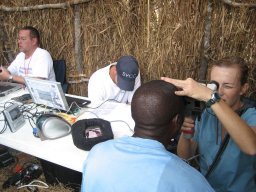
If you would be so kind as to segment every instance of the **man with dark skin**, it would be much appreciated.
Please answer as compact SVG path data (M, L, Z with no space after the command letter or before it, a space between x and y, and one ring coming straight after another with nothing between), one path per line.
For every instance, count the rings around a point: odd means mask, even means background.
M121 192L141 191L154 192L165 192L170 191L174 192L187 191L193 192L204 191L213 191L209 184L199 172L185 163L180 158L166 150L167 145L169 144L172 137L179 131L183 121L183 115L184 105L183 98L175 95L176 87L161 80L155 80L144 84L136 90L131 103L131 110L132 116L135 122L134 135L131 137L122 137L117 139L111 140L95 145L89 153L84 165L81 192L99 191L104 192Z

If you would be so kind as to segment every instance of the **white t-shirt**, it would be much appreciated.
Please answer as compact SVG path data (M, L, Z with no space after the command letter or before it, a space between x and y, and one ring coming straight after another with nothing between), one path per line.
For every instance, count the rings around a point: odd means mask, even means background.
M45 50L40 48L37 48L31 57L27 59L25 59L25 55L22 51L17 55L15 59L10 65L8 68L8 70L11 74L21 76L25 76L38 77L45 78L49 80L56 81L53 66L53 62L51 56L48 51Z
M100 69L93 73L89 80L88 89L88 97L92 100L104 101L109 99L113 99L119 102L126 103L130 103L132 99L135 90L141 85L140 72L135 80L135 82L134 91L129 91L121 90L112 80L109 74L109 70L112 65L116 65L116 62L105 67Z

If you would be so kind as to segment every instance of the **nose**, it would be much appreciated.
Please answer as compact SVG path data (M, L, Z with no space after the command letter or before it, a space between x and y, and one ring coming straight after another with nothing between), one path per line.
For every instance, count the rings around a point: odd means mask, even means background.
M221 97L224 93L223 88L223 87L220 85L218 89L218 92Z

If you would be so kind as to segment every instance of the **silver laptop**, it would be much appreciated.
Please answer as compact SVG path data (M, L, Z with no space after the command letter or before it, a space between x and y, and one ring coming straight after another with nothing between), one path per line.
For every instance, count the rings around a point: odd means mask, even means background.
M0 81L0 97L6 96L7 95L22 88L24 86L21 84L8 82Z
M61 83L53 81L38 79L37 78L25 77L25 82L32 99L34 103L44 105L52 108L61 110L65 111L69 111L72 103L74 103L73 105L76 107L83 107L90 103L90 101L85 99L77 98L69 96L65 96L65 95L62 89Z

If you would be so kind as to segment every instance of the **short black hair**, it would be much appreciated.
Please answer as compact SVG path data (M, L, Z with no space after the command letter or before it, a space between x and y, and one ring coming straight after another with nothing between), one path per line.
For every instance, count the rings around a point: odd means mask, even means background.
M29 30L30 32L30 37L32 38L36 38L37 40L37 44L40 45L41 41L40 40L40 36L39 31L35 28L31 26L26 26L20 29L21 30Z
M175 94L175 92L177 89L173 84L160 80L153 80L142 85L136 90L133 96L131 106L131 110L132 116L135 122L135 129L142 129L150 131L154 136L161 136L166 129L169 125L171 120L177 115L181 117L181 121L183 122L184 112L185 107L184 104L184 98Z

